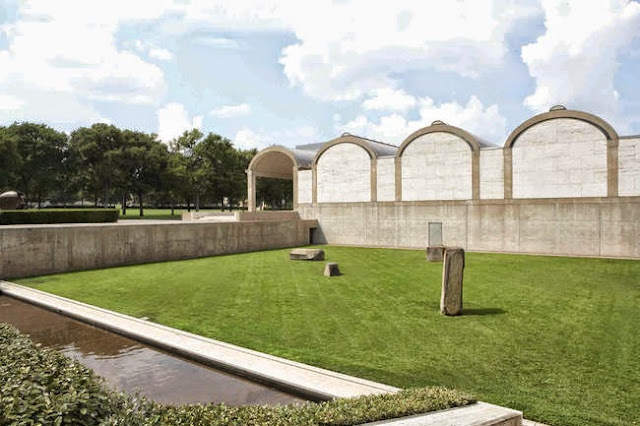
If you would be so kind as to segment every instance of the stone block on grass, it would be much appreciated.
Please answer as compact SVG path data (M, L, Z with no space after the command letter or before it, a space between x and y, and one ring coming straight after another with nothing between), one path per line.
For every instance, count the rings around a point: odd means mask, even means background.
M325 259L325 254L324 250L320 249L311 249L297 248L299 249L294 249L290 251L289 256L290 260L300 260L321 261Z
M326 277L337 276L341 275L341 272L340 272L338 263L332 262L327 262L325 266L324 272L324 276Z

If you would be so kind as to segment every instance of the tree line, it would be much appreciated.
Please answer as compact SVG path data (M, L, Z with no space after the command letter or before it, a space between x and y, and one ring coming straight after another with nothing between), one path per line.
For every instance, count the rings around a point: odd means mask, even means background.
M197 129L186 131L167 145L159 140L156 134L120 128L113 125L101 123L79 128L68 134L56 130L44 124L23 122L0 128L0 192L11 189L24 193L28 202L39 207L48 202L57 205L66 206L86 201L96 206L109 206L120 203L125 214L128 205L137 204L143 216L143 205L174 207L178 205L198 209L203 205L225 208L244 206L246 195L246 168L257 151L236 149L230 140L214 133L205 134ZM267 179L258 181L258 201L279 208L291 203L291 182Z

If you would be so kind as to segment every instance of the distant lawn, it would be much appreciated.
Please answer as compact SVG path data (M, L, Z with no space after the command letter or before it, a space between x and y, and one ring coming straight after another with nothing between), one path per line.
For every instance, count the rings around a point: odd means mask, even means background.
M135 207L127 207L127 215L122 215L122 211L120 207L120 219L128 219L151 220L181 220L181 213L187 211L187 209L174 209L174 214L171 216L171 209L166 209L144 208L144 216L139 216L139 208ZM208 210L199 210L203 212L210 211L220 212L220 210ZM195 209L191 210L195 212Z
M640 261L611 260L467 253L464 293L465 316L450 318L439 315L441 264L425 263L423 251L325 247L327 260L339 262L343 277L323 278L323 262L289 262L288 249L75 273L19 280L22 284L121 312L235 344L400 387L443 385L474 394L478 399L522 410L527 418L556 425L631 425L640 418Z

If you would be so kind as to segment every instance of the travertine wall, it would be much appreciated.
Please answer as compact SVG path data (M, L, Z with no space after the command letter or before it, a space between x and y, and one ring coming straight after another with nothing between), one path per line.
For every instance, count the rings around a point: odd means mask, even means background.
M626 138L620 139L618 151L619 183L619 196L640 196L640 137L635 138Z
M480 180L480 199L500 199L504 198L504 167L503 152L501 148L490 148L480 150L480 170L479 174Z
M428 243L428 222L442 222L443 244L459 246L471 251L505 252L587 256L604 256L640 258L640 198L621 198L566 199L548 200L492 200L424 202L366 203L323 204L299 206L301 217L318 219L319 227L315 234L318 242L350 245L425 248Z
M39 275L78 270L110 267L120 265L154 262L290 247L309 244L310 229L316 226L316 220L282 220L236 222L181 222L157 224L149 223L115 224L10 225L0 227L0 279Z
M395 157L389 157L387 158L379 158L377 161L377 201L395 201Z
M324 152L317 162L317 202L323 203L371 201L371 158L365 149L353 143L340 143L331 147Z
M298 170L297 173L297 179L298 203L312 203L312 170Z
M402 199L406 201L431 200L447 200L470 199L472 195L472 176L471 149L467 143L456 135L440 132L423 135L411 142L405 149L402 155Z
M541 122L527 129L518 137L512 150L513 172L513 198L554 198L577 197L607 197L607 140L603 132L593 125L580 120L568 118L561 118Z

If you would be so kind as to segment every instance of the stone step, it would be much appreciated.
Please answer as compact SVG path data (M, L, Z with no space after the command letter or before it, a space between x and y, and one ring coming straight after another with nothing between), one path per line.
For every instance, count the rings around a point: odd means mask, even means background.
M438 411L430 413L395 419L371 423L367 423L366 426L380 425L397 426L521 426L523 419L521 412L507 408L482 402L478 402L468 406Z

